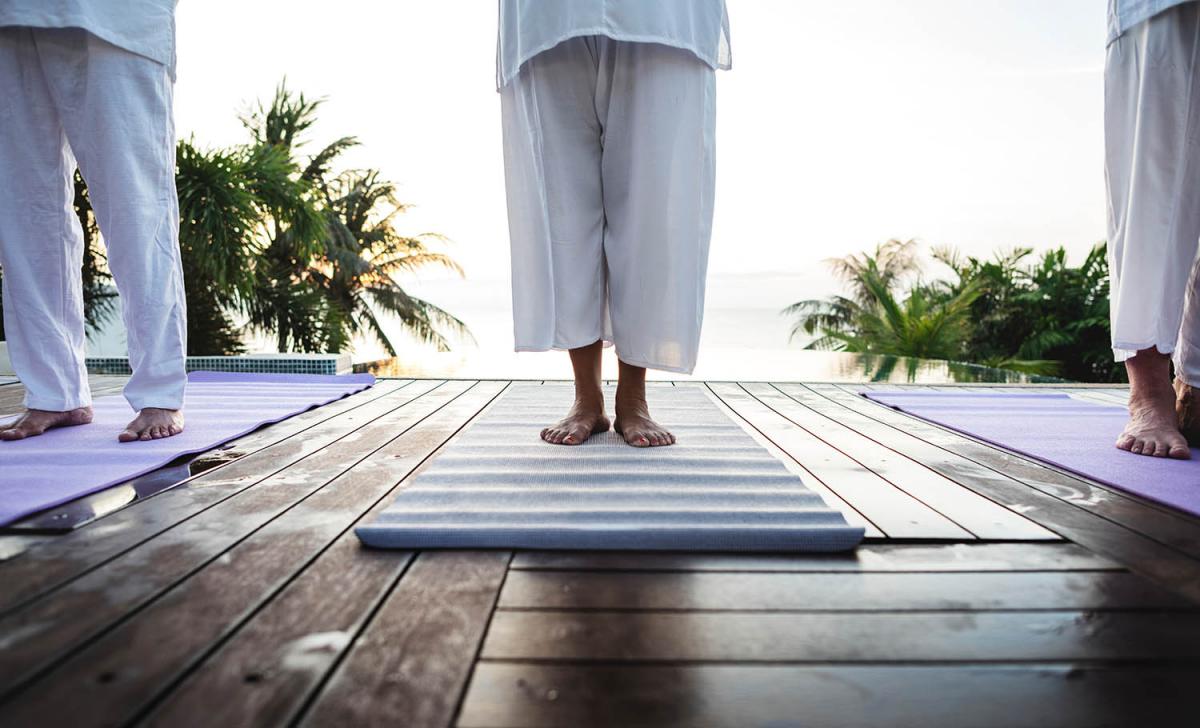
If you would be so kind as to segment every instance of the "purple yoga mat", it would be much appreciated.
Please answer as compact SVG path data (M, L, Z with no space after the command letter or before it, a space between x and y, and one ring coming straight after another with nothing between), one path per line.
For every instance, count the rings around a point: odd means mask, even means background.
M120 394L97 398L93 405L95 416L91 425L51 430L40 436L20 441L0 442L0 526L151 471L183 455L203 452L269 423L273 423L372 386L375 380L371 374L331 376L327 375L194 372L190 373L185 406L186 430L178 436L158 440L120 443L115 438L135 414Z
M1127 419L1127 409L1080 400L1063 393L966 393L871 391L863 393L867 398L996 445L1045 462L1105 484L1196 515L1200 515L1200 449L1192 448L1192 460L1179 460L1138 455L1117 449L1114 444Z

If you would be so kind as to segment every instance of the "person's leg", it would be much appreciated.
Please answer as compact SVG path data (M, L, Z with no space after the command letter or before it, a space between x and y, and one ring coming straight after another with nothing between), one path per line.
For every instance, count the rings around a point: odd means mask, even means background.
M120 294L132 375L123 392L137 416L118 437L123 441L155 439L175 435L183 430L182 410L186 384L186 310L178 236L179 218L175 178L175 138L172 108L173 88L167 67L110 44L80 29L38 30L38 47L69 141L89 190L89 195L108 253L108 263Z
M1146 349L1125 361L1130 383L1129 420L1117 441L1117 447L1137 454L1185 459L1191 457L1184 438L1178 428L1176 410L1177 393L1172 382L1170 355L1163 354L1154 349Z
M575 37L531 59L501 92L506 186L512 257L512 283L515 347L519 351L569 350L575 374L576 400L565 418L541 431L542 439L555 444L582 444L592 433L608 430L600 383L601 350L605 339L612 339L605 326L605 276L602 243L604 216L601 197L600 160L600 127L592 100L597 79L592 41Z
M1200 50L1200 7L1192 2L1167 11L1128 32L1109 46L1105 75L1105 120L1113 349L1117 360L1125 360L1131 381L1130 421L1115 445L1137 454L1186 458L1190 454L1177 425L1176 398L1170 378L1168 356L1174 349L1180 330L1187 280L1200 238L1200 209L1192 195L1200 186L1200 78L1197 54Z
M609 269L610 308L615 345L621 364L616 403L615 426L629 444L644 446L672 444L676 437L650 418L644 387L645 367L689 374L695 367L702 321L715 180L715 73L688 51L656 44L608 42L602 61L601 85L607 92L598 106L604 125L603 177L606 218L605 252Z
M540 432L542 439L554 444L577 445L588 439L591 435L609 430L610 423L604 411L601 374L602 342L598 341L590 345L569 350L574 374L575 396L574 404L565 418Z
M4 272L3 295L5 332L13 367L24 386L27 412L15 422L0 428L0 440L15 440L37 435L52 427L91 422L91 401L84 359L84 325L81 272L83 245L82 231L72 208L74 163L44 78L31 28L0 28L0 108L0 265Z
M1179 429L1190 445L1195 447L1200 446L1200 257L1192 267L1184 310L1184 315L1175 355L1175 368L1176 412Z

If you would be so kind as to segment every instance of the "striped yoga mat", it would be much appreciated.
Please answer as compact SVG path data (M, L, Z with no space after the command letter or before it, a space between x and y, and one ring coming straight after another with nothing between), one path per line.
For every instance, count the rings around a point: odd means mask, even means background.
M539 430L561 417L572 403L571 384L513 384L470 428L458 436L373 523L357 528L358 537L369 546L391 548L485 548L758 551L839 551L853 548L862 540L863 528L851 525L717 406L707 389L696 384L653 388L649 396L653 416L677 435L676 445L648 448L631 448L612 430L577 446L554 445L540 441ZM605 391L611 416L613 390Z

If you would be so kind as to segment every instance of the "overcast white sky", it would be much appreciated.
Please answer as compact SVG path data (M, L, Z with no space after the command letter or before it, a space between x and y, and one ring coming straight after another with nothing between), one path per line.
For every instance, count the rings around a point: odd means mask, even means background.
M889 237L915 237L985 255L997 246L1066 244L1077 256L1104 235L1102 136L1104 0L729 0L734 69L718 77L718 196L710 272L715 275L764 271L812 275L826 257L868 248ZM505 279L508 268L498 97L493 88L497 12L495 0L309 1L184 0L178 8L179 71L175 109L179 131L208 146L243 140L235 112L270 94L281 77L309 95L328 97L316 141L353 133L364 143L347 162L381 169L416 207L403 223L407 232L433 230L447 234L472 280Z

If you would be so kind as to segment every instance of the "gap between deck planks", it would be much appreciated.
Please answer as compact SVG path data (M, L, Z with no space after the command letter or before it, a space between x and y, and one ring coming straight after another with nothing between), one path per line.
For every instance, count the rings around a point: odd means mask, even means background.
M1022 664L885 666L844 664L775 666L737 664L605 665L514 663L481 663L473 676L471 690L457 725L461 728L542 728L606 726L670 728L820 725L824 728L860 728L864 726L952 726L956 728L1030 728L1187 725L1190 708L1178 696L1191 693L1200 677L1200 667L1176 668Z
M1151 716L1169 725L1191 708L1188 681L1200 676L1200 606L1149 583L1111 561L1070 543L974 543L946 545L869 544L842 558L789 555L522 553L513 560L456 725L466 728L557 725L1037 725L1124 725Z
M358 394L296 416L260 430L236 441L236 446L252 452L246 456L203 473L181 485L111 515L86 528L62 535L18 557L0 563L0 582L23 584L21 591L0 591L0 616L77 577L149 539L243 491L348 434L367 421L396 408L434 386L436 382L419 384L405 395L397 394L405 389L404 383L383 383Z
M481 641L483 652L462 706L460 725L588 724L634 723L651 715L682 725L738 723L748 715L795 717L805 690L853 714L855 695L899 701L896 716L932 717L947 709L904 691L922 692L917 677L944 681L953 695L985 699L1001 686L1026 690L1008 701L1026 716L1091 717L1092 707L1071 706L1067 699L1090 699L1122 717L1139 704L1147 715L1166 715L1175 688L1196 677L1197 644L1191 638L1169 643L1170 634L1196 633L1194 606L1140 581L1112 561L1063 542L986 543L969 536L952 545L870 544L844 556L521 553L510 563L508 553L380 553L359 549L347 525L384 506L397 484L413 472L412 457L424 463L492 399L446 414L472 387L406 430L407 456L390 463L380 449L313 488L302 478L261 478L223 498L254 503L255 490L309 488L281 511L258 516L233 508L234 525L199 508L183 519L208 519L186 540L152 545L172 530L169 526L132 543L97 538L105 556L58 574L50 602L89 572L131 576L110 564L141 550L144 569L196 564L151 593L122 595L130 609L54 664L44 680L0 707L0 723L8 717L79 717L86 723L140 718L146 724L169 725L202 713L222 725L273 725L287 715L313 726L411 716L410 725L447 725L453 720ZM750 712L733 712L737 695L718 685L694 691L688 676L718 676L739 687L752 677L765 700ZM876 449L857 466L891 487L918 472ZM1159 677L1145 692L1114 706L1112 680L1132 678L1132 664ZM754 396L747 385L741 410L779 430L802 429ZM367 444L361 430L382 431L372 418L334 439L313 427L326 444L294 459L279 474L345 440ZM962 470L938 475L1012 514L1021 506L962 483ZM915 629L948 641L943 651L888 638ZM51 680L78 685L79 708L57 705ZM619 668L609 663L615 640L643 640ZM619 701L595 687L596 678L627 686ZM1157 645L1182 667L1154 667ZM885 609L890 594L907 598L907 613ZM360 487L374 488L374 506L351 494ZM832 439L848 435L812 422L812 430ZM818 687L832 679L852 688L822 693ZM635 684L640 675L657 691L657 702ZM81 601L72 610L42 612L50 620L79 612ZM1054 664L980 664L1013 658ZM827 636L857 634L859 647ZM8 708L39 705L44 710L9 714ZM825 594L823 606L803 601L811 594ZM962 673L991 682L962 682ZM846 611L855 602L874 611ZM925 584L901 585L910 576Z
M350 528L366 511L383 505L400 480L446 441L503 388L503 383L450 383L405 405L394 414L371 420L330 447L342 449L295 472L298 466L234 499L231 510L214 508L180 525L192 533L182 541L169 532L135 549L133 560L119 559L65 587L54 599L49 613L24 613L21 617L46 619L67 604L72 612L84 612L82 600L104 605L88 611L82 621L93 634L85 638L80 627L34 640L19 640L18 649L0 659L6 686L13 684L12 668L29 683L0 709L15 719L50 719L68 723L99 714L132 716L146 709L212 648L289 584L336 541L357 543ZM302 662L320 658L330 645L314 644L291 655ZM458 679L464 681L475 643L471 653L446 662L460 665ZM70 686L70 701L62 701L63 687ZM486 611L475 619L482 632ZM430 691L420 699L435 700L438 693ZM140 566L143 574L124 566Z
M1090 549L1109 556L1195 600L1200 600L1200 520L1091 482L867 400L844 386L792 384L774 385L799 402L960 483L964 487L1021 512L1026 517Z
M398 388L411 384L413 380L385 380L367 391L313 410L307 411L244 436L196 457L193 462L202 462L208 465L204 470L184 479L173 487L192 482L203 476L205 486L216 476L216 471L247 455L255 453L298 433L347 409L355 407ZM35 576L25 581L32 587L37 585L39 579L50 579L67 561L56 556L64 546L68 553L79 553L72 539L61 540L64 534L29 534L14 530L0 534L0 562L8 561L38 545L56 543L59 550L52 548L40 552L39 556L49 558L53 563L33 570ZM140 517L135 528L118 528L123 519L112 516L123 507L162 494L163 489L144 497L131 497L129 482L82 497L79 502L95 499L102 500L111 495L124 503L121 507L113 508L100 516L108 519L103 527L89 532L90 537L100 533L117 534L118 538L136 536L145 522ZM91 377L93 394L101 394L103 385L118 391L128 377L104 375ZM11 598L32 596L27 594L0 593L0 613L12 605ZM105 551L94 544L86 553L94 558ZM220 478L230 474L232 470L222 470ZM4 567L0 566L0 578L4 578ZM20 578L19 571L10 578Z
M814 428L811 421L802 426L795 412L771 397L775 392L761 396L738 384L712 384L709 389L747 423L780 447L800 468L807 482L815 482L836 495L835 508L840 501L869 521L879 533L868 535L875 538L972 540L981 537L1012 539L1054 540L1059 537L1008 510L968 492L950 481L938 482L937 475L923 472L902 458L888 458L880 451L871 449L874 443L832 423L833 427Z

